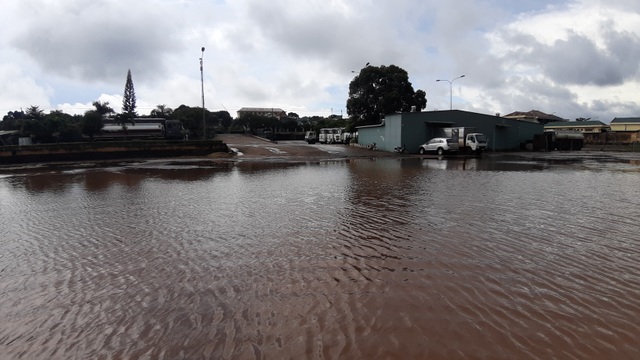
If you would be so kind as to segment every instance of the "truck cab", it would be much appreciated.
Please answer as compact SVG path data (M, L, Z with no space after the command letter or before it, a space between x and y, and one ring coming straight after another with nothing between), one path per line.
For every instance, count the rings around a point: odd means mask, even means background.
M487 139L485 135L481 133L470 133L466 135L465 141L465 145L469 150L473 152L480 153L487 149Z
M316 143L317 139L316 132L314 131L307 131L305 135L305 142L306 140L308 144L312 144Z

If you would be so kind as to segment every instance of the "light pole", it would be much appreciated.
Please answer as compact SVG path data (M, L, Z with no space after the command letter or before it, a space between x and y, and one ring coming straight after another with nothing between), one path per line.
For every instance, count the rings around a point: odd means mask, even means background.
M437 82L444 81L449 82L450 86L450 110L452 110L452 85L453 81L454 81L461 78L465 77L465 75L461 75L461 76L455 78L451 80L445 80L439 79L435 81Z
M204 90L203 73L203 59L205 48L206 47L202 47L201 49L202 53L200 60L201 83L202 105L202 110L203 132L203 139L206 139L206 133L205 112Z

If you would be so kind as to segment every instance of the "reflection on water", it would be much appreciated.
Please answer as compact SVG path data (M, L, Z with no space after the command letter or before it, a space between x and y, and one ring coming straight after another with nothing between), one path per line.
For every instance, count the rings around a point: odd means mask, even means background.
M79 358L487 358L639 358L640 274L637 220L640 214L637 165L630 161L573 160L490 156L479 159L431 158L385 159L313 164L179 164L147 162L100 168L16 172L0 178L0 289L2 296L0 341L4 358L58 359Z

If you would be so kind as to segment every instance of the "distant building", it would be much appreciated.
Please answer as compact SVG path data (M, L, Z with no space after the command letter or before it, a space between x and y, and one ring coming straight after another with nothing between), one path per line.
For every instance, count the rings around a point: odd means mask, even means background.
M538 110L532 110L527 112L521 112L517 111L503 116L505 118L538 123L545 124L552 122L561 122L566 120L552 114L547 114Z
M17 134L20 132L17 130L7 130L3 131L0 131L0 145L4 146L8 145L12 145L17 143Z
M237 111L237 113L239 118L246 114L253 114L263 116L274 117L280 119L287 116L287 113L283 110L279 108L271 108L249 107L244 107Z
M628 131L640 131L640 117L630 117L628 118L615 118L611 121L610 125L611 131L617 132Z
M544 127L545 130L571 130L578 131L585 134L603 133L610 130L610 126L599 121L559 121L555 122L550 122L545 124Z

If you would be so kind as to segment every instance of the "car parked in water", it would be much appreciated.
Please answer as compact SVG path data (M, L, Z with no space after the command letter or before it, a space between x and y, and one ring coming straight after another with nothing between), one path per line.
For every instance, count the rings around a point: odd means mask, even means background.
M459 150L459 146L457 142L450 138L434 138L421 145L418 150L419 154L434 153L441 155L446 153L455 152Z

